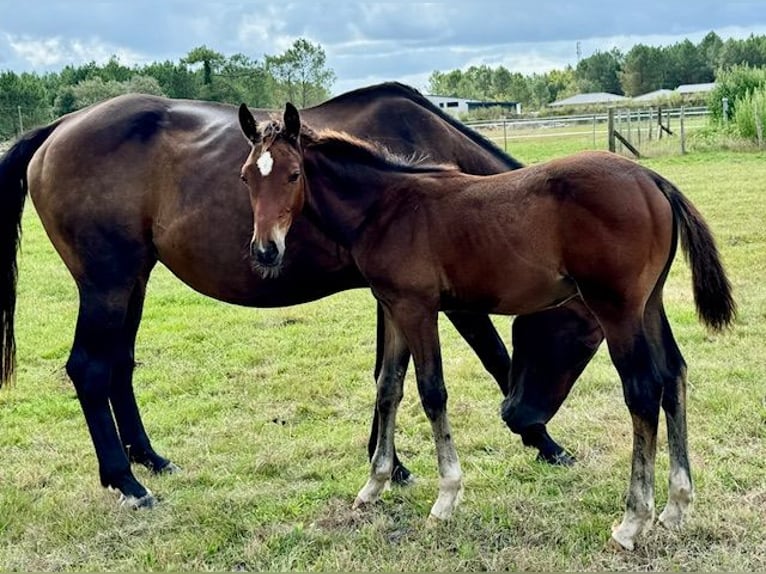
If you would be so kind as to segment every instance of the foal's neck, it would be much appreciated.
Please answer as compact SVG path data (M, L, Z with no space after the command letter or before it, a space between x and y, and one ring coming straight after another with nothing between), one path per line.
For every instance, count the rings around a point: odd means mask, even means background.
M374 167L350 162L348 163L308 150L304 154L304 163L308 184L306 200L306 214L323 231L344 247L351 248L357 240L369 221L378 214L380 204L390 197L406 174L384 173Z

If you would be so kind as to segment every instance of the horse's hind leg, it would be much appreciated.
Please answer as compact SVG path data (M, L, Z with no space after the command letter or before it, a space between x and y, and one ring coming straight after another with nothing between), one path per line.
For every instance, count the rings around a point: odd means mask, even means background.
M661 360L655 351L660 343L651 331L645 330L642 310L629 311L637 306L617 308L612 304L597 301L595 305L586 298L586 302L590 304L603 326L612 360L622 380L624 398L632 418L633 432L633 447L631 477L627 497L625 514L621 523L612 531L612 538L622 547L629 550L634 548L637 537L650 528L654 519L654 485L657 430L663 387L663 379L658 367Z
M116 364L125 360L126 355L123 329L133 286L107 287L91 281L78 281L80 296L80 307L73 346L66 368L76 390L93 442L99 464L99 472L102 485L120 491L123 504L133 507L152 506L155 500L151 493L137 481L131 470L129 461L118 434L109 404L112 378Z
M679 528L693 500L693 490L687 442L686 397L686 364L676 343L663 308L659 304L658 311L647 317L647 329L657 335L652 338L662 342L655 354L662 359L660 364L664 383L662 406L666 416L670 465L668 497L667 503L659 518L660 523L671 529Z
M135 341L140 322L149 272L147 271L136 283L131 293L120 343L116 351L117 355L113 368L110 389L110 402L117 423L122 444L131 462L140 463L155 473L172 472L178 470L176 466L153 449L142 422L134 393L132 381L135 362L134 357Z

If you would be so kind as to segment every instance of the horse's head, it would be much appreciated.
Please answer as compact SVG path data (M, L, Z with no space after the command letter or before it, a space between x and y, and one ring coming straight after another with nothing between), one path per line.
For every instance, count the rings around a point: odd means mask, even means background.
M285 248L285 238L293 220L302 210L304 199L304 185L302 153L300 142L301 121L298 110L291 104L287 102L282 123L272 121L258 124L245 104L241 105L239 111L240 128L253 147L241 170L241 178L248 186L254 217L254 227L249 251L256 267L264 277L274 276L279 273Z

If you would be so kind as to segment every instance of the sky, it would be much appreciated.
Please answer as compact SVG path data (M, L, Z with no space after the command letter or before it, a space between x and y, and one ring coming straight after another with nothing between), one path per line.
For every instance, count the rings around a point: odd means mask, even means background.
M204 45L227 56L240 53L262 62L264 55L279 55L300 37L322 46L337 78L330 91L334 94L383 81L398 80L425 91L432 72L467 68L473 65L504 66L511 71L528 75L576 65L579 58L616 47L626 52L635 44L669 45L687 38L696 43L712 30L724 39L766 34L766 0L735 1L685 0L643 0L635 2L597 0L563 1L546 0L502 1L462 0L458 2L392 2L382 3L326 1L290 2L249 2L238 0L128 0L120 2L91 0L0 0L0 71L44 73L91 62L104 63L115 55L121 63L131 66L166 60L178 61L194 47Z

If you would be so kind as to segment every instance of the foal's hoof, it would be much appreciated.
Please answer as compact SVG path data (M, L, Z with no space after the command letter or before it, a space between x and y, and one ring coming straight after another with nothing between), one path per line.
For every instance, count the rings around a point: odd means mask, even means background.
M635 549L635 544L632 539L621 539L614 534L613 532L610 538L609 543L610 548L616 551L622 552L626 551L631 552Z
M537 456L537 460L555 466L563 466L570 467L574 465L576 461L575 457L562 449L561 451L554 453L547 453L539 452Z
M143 508L153 508L158 502L152 493L148 489L145 495L141 497L137 497L129 495L120 494L119 503L121 507L135 510Z

